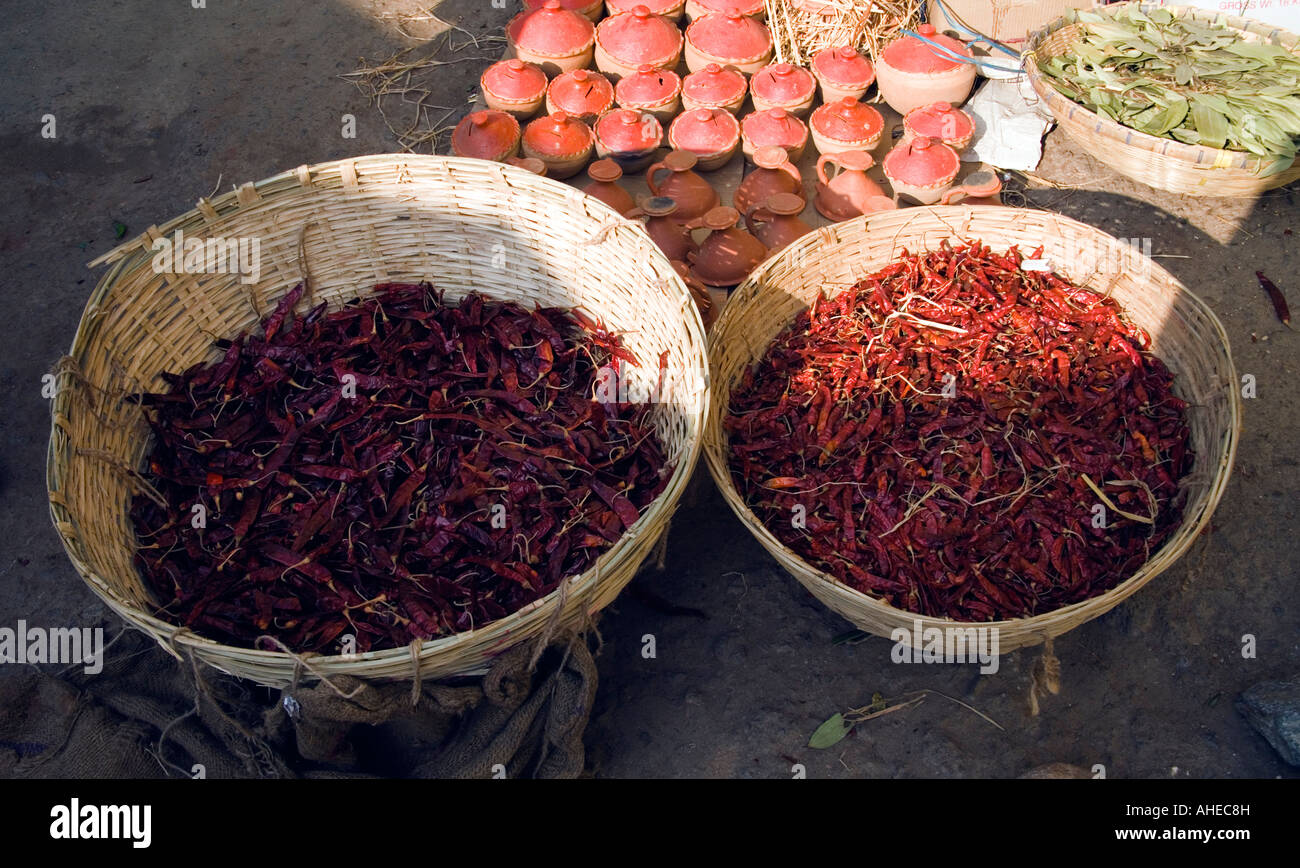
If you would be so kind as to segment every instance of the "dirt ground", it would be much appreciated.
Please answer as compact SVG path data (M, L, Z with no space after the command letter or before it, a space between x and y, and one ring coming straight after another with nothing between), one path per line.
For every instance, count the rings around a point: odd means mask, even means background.
M1214 307L1228 330L1238 371L1256 376L1259 396L1245 402L1244 429L1234 474L1207 535L1174 567L1117 609L1057 640L1062 689L1031 716L1027 697L1038 650L1009 653L995 675L981 676L974 667L894 665L885 639L834 643L851 626L816 602L753 541L699 469L697 498L674 520L665 572L644 572L601 620L600 693L588 733L589 763L598 777L790 777L801 764L809 777L1011 777L1048 762L1104 767L1106 777L1296 777L1233 708L1234 697L1256 681L1294 677L1300 669L1300 608L1294 595L1299 448L1291 427L1300 393L1295 367L1296 336L1277 322L1252 272L1262 269L1300 304L1297 184L1254 201L1198 199L1161 194L1119 177L1055 132L1051 134L1027 203L1067 214L1120 237L1152 237L1156 259ZM0 61L4 210L0 215L0 269L9 338L0 347L0 378L7 400L0 431L0 624L91 625L113 619L72 570L48 521L43 473L50 420L40 378L69 346L85 301L99 275L84 264L115 245L115 221L132 236L192 207L197 197L305 163L397 149L397 139L358 89L344 77L363 57L376 62L446 30L411 1L265 4L111 2L95 6L52 0L9 8L0 26L8 50ZM501 53L501 43L472 39L497 33L519 4L447 0L433 9L452 29L432 98L451 124L468 105L481 70ZM971 705L998 725L936 694L906 711L872 720L829 751L806 748L810 733L832 713L924 688ZM343 114L356 117L356 138L340 135ZM1253 660L1241 654L1246 633L1258 641ZM41 137L46 114L55 115L56 137ZM655 637L655 658L641 655L647 635Z

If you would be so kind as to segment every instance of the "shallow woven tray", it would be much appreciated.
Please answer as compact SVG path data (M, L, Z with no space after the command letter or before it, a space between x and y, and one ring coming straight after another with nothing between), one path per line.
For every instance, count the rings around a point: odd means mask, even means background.
M1154 188L1176 193L1208 197L1253 196L1300 179L1300 156L1287 170L1265 177L1259 175L1269 161L1246 152L1191 145L1168 138L1154 136L1117 123L1069 99L1054 88L1038 69L1037 58L1067 55L1080 36L1080 27L1061 18L1031 36L1024 57L1024 66L1035 92L1044 100L1060 126L1093 157L1122 174ZM1279 43L1294 51L1300 46L1299 36L1268 24L1241 17L1224 15L1191 7L1165 6L1137 3L1143 13L1161 9L1202 22L1219 24L1240 31L1247 40ZM1102 15L1132 5L1128 3L1088 10Z
M704 330L686 286L640 228L576 189L513 167L479 160L411 155L380 155L302 167L222 195L114 250L92 264L112 263L89 300L68 356L58 366L46 473L52 518L74 566L94 592L125 619L177 654L187 649L221 670L271 686L341 674L370 678L445 678L482 672L491 658L510 647L551 630L578 627L617 596L662 534L697 461L708 398ZM304 657L223 645L158 619L132 557L137 543L127 510L152 439L139 407L122 399L128 394L165 387L159 374L218 357L212 341L252 328L308 272L314 298L337 306L385 281L431 281L453 300L474 289L498 300L582 308L625 336L625 345L642 361L667 353L669 371L678 384L671 401L654 405L651 418L674 470L664 491L634 526L587 571L526 608L472 631L396 649L353 655ZM245 285L236 274L157 274L151 266L153 242L181 230L187 238L258 238L263 272L257 284ZM658 365L642 365L653 377Z
M1227 483L1240 431L1240 400L1227 337L1214 312L1164 269L1111 236L1079 222L1049 212L992 206L929 206L882 212L823 228L801 238L761 265L736 291L710 333L710 361L713 393L705 439L707 465L729 505L766 550L818 599L863 630L886 638L897 627L953 625L960 622L914 615L844 585L809 564L773 536L745 504L730 477L727 436L723 424L733 388L779 334L823 290L831 296L893 261L902 251L919 252L936 249L941 241L980 240L998 252L1017 244L1025 255L1042 244L1055 270L1079 284L1114 296L1133 322L1151 332L1154 351L1175 374L1174 391L1190 404L1188 420L1195 465L1181 483L1186 496L1183 523L1136 574L1103 595L1034 617L984 623L999 630L1000 653L1036 644L1061 634L1108 611L1172 565L1189 548L1208 521ZM1139 266L1117 274L1109 264L1117 261ZM921 630L913 636L919 647Z

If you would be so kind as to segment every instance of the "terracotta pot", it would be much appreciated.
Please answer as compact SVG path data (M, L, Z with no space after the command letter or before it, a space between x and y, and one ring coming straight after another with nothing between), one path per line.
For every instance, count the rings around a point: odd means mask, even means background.
M614 95L613 85L602 74L586 69L581 69L561 74L551 81L546 92L546 107L548 115L561 111L586 123L590 124L613 107Z
M680 219L678 203L670 197L656 196L642 200L639 206L626 215L631 219L646 218L644 226L648 235L670 260L684 260L699 247L692 238L690 229Z
M539 159L530 157L512 157L506 161L508 164L522 168L535 174L542 177L546 176L547 167L545 163Z
M591 63L595 38L595 28L591 21L583 16L563 8L559 0L548 0L543 6L537 9L520 13L509 22L506 29L508 41L519 59L538 65L549 77L563 72L587 67Z
M974 121L970 115L946 102L941 102L913 109L903 118L904 132L903 141L910 141L919 136L923 136L941 141L959 153L963 151L969 146L974 134Z
M733 12L705 15L695 20L686 28L685 57L688 68L693 72L703 68L710 63L733 67L745 74L754 74L771 60L773 47L772 39L767 27L758 20Z
M736 208L744 214L770 197L779 193L791 193L805 200L802 177L797 167L793 164L784 148L777 146L757 148L752 158L757 168L746 175L738 186L733 196L733 202Z
M646 171L646 183L654 197L669 197L676 202L677 208L673 218L679 222L686 222L700 216L719 204L719 195L705 179L693 171L698 162L694 153L676 150L667 155L662 161L654 164Z
M809 124L813 141L820 154L831 154L854 150L871 151L879 144L884 127L883 117L875 108L845 96L837 102L821 106L813 112Z
M593 127L596 153L599 157L613 159L625 173L634 173L645 169L651 163L663 139L663 128L652 114L629 109L619 109L607 113L600 118Z
M843 221L875 211L896 208L894 201L885 195L883 189L866 174L874 163L870 155L862 151L851 151L838 154L820 156L817 165L817 173L819 180L815 205L819 213L833 221ZM833 175L825 170L828 165L835 168Z
M518 121L506 112L494 110L485 110L472 113L459 122L453 132L451 140L452 151L456 156L476 158L500 162L504 162L518 152L521 136Z
M864 96L876 77L874 68L870 61L851 46L844 45L839 47L825 49L817 53L812 60L812 73L820 85L823 103L831 103L849 96L858 101Z
M692 275L690 267L686 262L678 260L670 260L670 263L686 285L700 313L706 332L717 319L718 311L707 288Z
M525 156L537 158L546 164L548 177L556 179L568 178L578 173L590 160L594 149L594 139L591 128L561 111L532 121L523 130L522 147Z
M744 75L733 68L725 68L716 63L709 63L698 71L687 74L683 80L682 91L682 104L685 111L720 108L734 114L738 113L746 97L747 85Z
M694 277L708 286L725 287L738 284L767 257L768 251L760 241L747 231L738 226L741 216L735 209L723 206L711 209L702 217L687 225L693 229L706 229L710 232L696 253L687 256Z
M766 10L764 0L687 0L685 7L686 17L691 21L709 14L726 14L733 11L761 21L766 19Z
M486 105L491 109L505 111L520 120L525 120L535 115L542 106L547 88L547 77L540 67L515 58L494 63L480 77L480 89Z
M750 81L750 92L755 109L760 111L775 108L779 108L799 117L805 116L811 108L817 89L817 83L811 72L788 63L775 63L764 67L754 74Z
M563 7L584 17L593 22L599 20L604 4L603 0L560 0ZM525 9L530 10L540 8L545 5L545 0L524 0Z
M623 176L623 171L617 163L609 159L598 159L586 169L590 181L582 187L583 192L600 200L625 217L636 209L636 203L630 193L616 182Z
M924 137L917 137L908 142L900 142L887 154L883 162L883 169L892 186L896 196L907 196L923 204L936 204L952 185L960 168L959 157L955 151L941 142Z
M669 19L653 14L644 5L637 5L632 12L618 14L602 21L596 29L595 42L595 62L598 69L616 81L623 76L635 73L643 65L669 69L675 68L681 57L683 41L681 31Z
M972 63L956 60L944 52L912 37L903 37L894 41L882 51L876 67L877 80L881 96L902 116L918 107L944 101L959 106L969 96L976 76L976 68ZM917 30L918 34L942 46L955 55L970 57L970 52L964 44L938 32L932 24L921 24Z
M652 113L661 124L667 124L680 111L682 82L678 75L670 70L657 69L649 64L642 64L635 73L622 77L615 87L615 98L618 105L623 108Z
M781 107L749 113L742 119L741 126L743 152L752 158L757 148L770 145L780 146L787 151L792 162L796 162L802 157L808 141L809 133L804 123Z
M697 156L699 170L704 171L715 170L728 163L739 147L740 139L740 124L733 115L723 109L698 109L678 116L669 127L668 134L669 143L673 149L690 151Z
M636 6L641 5L645 6L652 14L661 16L673 22L677 22L683 15L685 0L605 0L605 8L608 15L612 16L633 11Z
M993 171L979 171L969 174L960 186L955 186L944 192L940 200L940 204L947 205L957 204L978 205L1003 205L1000 194L1003 183Z
M769 197L760 205L753 207L746 213L745 222L749 230L767 249L769 253L774 253L805 234L814 231L814 227L799 218L806 205L802 198L791 193L779 193Z

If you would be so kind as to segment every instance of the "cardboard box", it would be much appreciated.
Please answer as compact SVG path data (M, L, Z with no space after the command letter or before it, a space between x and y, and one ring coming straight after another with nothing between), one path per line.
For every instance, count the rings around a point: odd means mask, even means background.
M942 32L947 31L967 40L975 38L974 31L1007 44L1013 48L1024 42L1032 33L1062 16L1068 8L1083 9L1104 5L1096 0L928 0L928 20Z

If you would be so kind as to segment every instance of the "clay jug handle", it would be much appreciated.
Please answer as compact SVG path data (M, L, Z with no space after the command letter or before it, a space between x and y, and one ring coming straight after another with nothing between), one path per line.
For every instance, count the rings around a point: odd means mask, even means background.
M664 162L660 161L655 163L646 171L645 178L647 184L653 196L657 196L661 195L659 184L655 180L655 173L660 170L672 171Z
M837 167L837 169L839 164L834 159L836 155L832 154L825 154L820 156L816 164L816 172L819 179L823 184L829 185L831 181L824 168L828 163Z
M750 207L745 216L745 225L751 234L758 234L754 224L761 223L770 223L773 219L773 214L760 204L755 203Z

